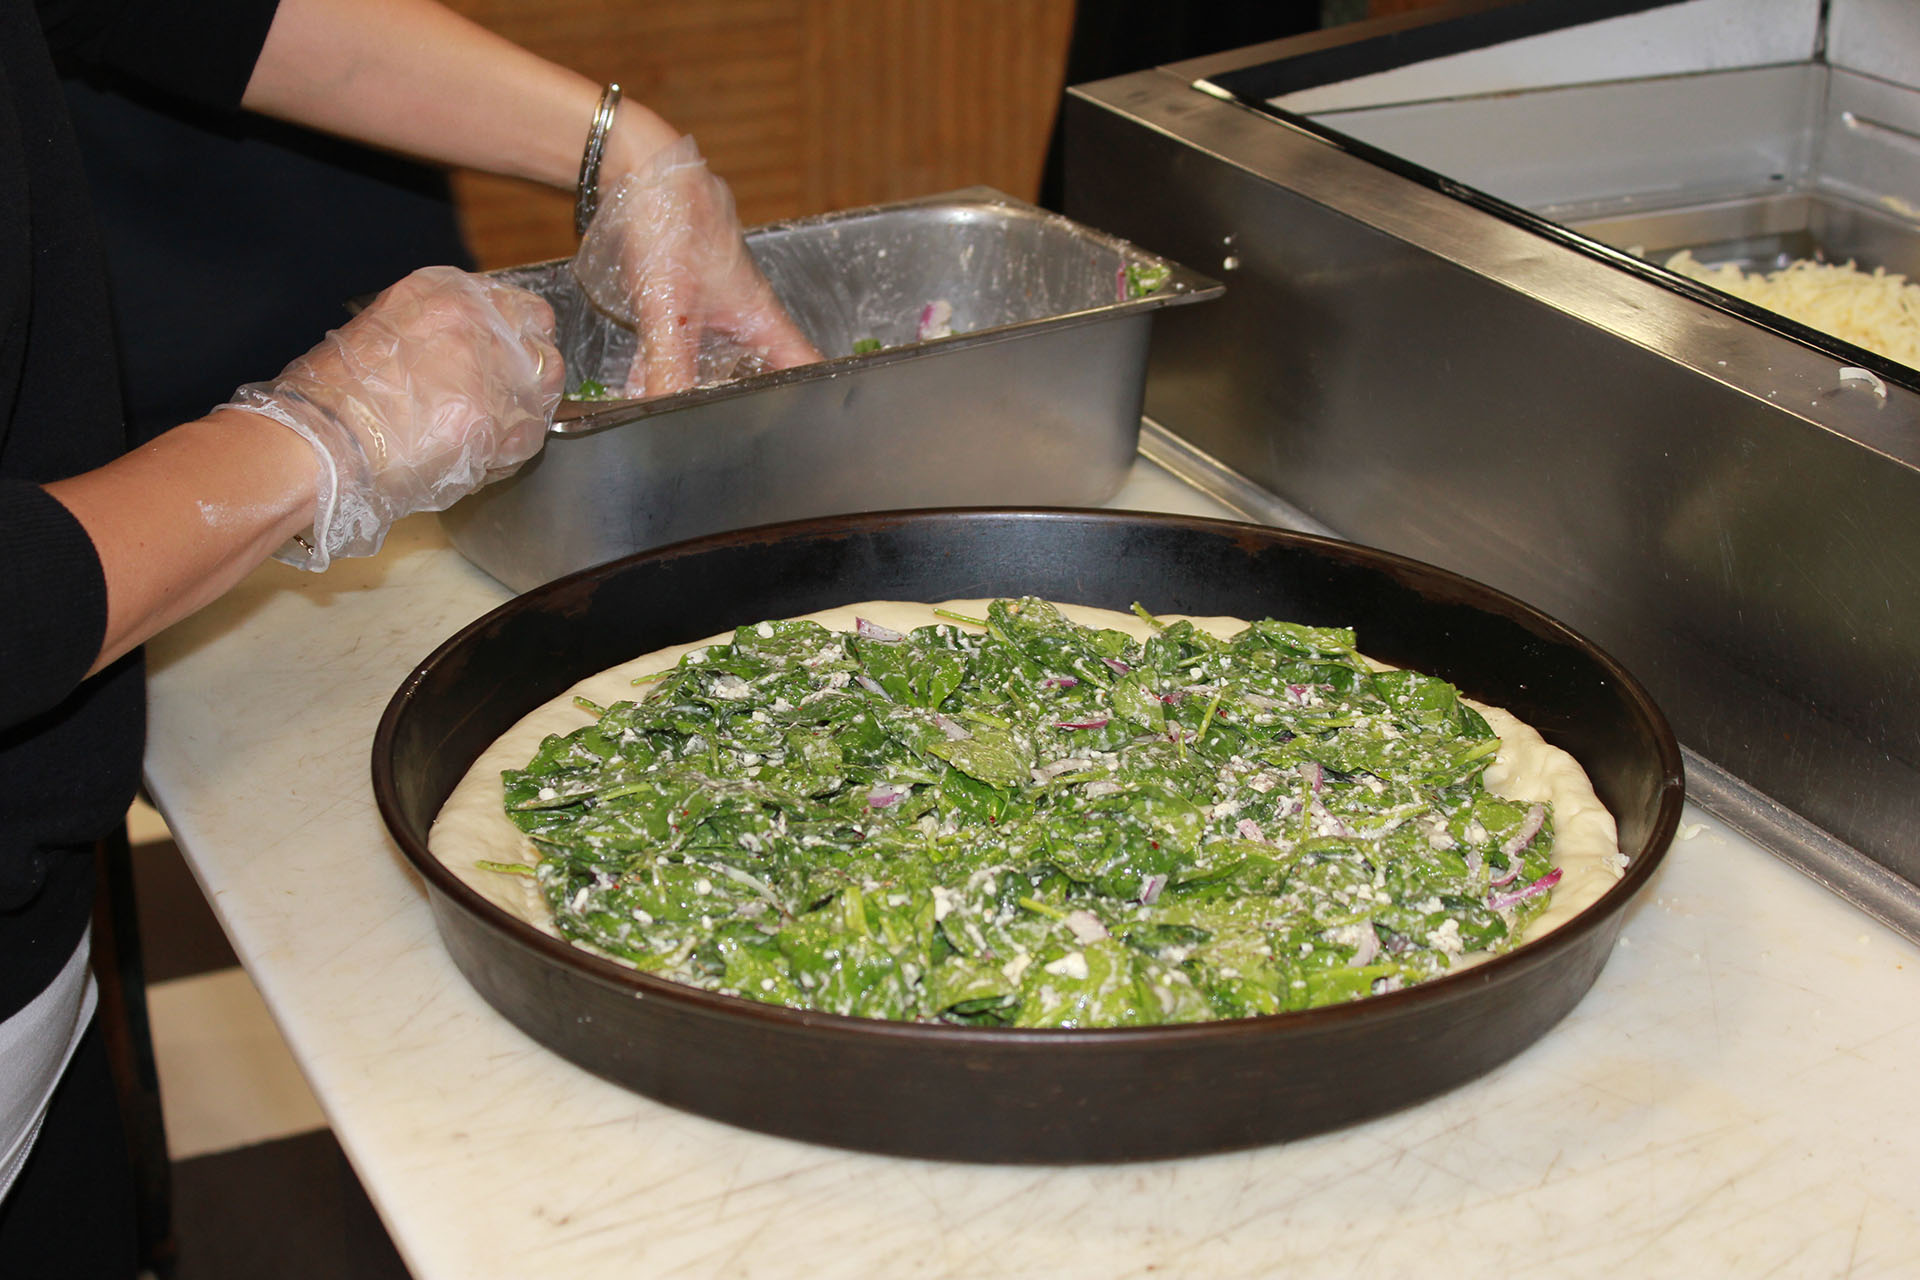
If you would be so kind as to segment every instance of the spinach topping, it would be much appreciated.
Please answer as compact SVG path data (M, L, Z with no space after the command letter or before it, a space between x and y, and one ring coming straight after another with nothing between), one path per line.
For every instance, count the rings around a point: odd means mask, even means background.
M575 389L566 393L565 399L576 402L609 400L619 398L604 384L594 379L583 379Z
M1150 296L1166 286L1172 275L1171 268L1164 263L1131 263L1123 268L1122 277L1121 299L1125 300Z
M526 768L504 773L507 814L542 852L534 876L563 935L673 979L745 998L866 1017L1025 1027L1122 1026L1264 1015L1351 1000L1444 974L1463 952L1506 949L1547 905L1553 883L1551 813L1487 793L1480 780L1499 740L1448 683L1407 670L1372 671L1348 631L1264 619L1223 640L1182 621L1160 625L1146 641L1073 623L1043 599L996 600L983 620L952 619L900 633L867 623L841 634L809 621L764 621L688 654L635 700L588 709L597 722L545 741Z

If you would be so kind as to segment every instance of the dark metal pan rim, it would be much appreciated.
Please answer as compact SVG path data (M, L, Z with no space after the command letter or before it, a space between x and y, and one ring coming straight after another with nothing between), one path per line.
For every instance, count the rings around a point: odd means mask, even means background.
M1421 561L1339 540L1217 519L1062 508L969 507L866 513L789 522L696 539L627 558L665 560L698 553L718 536L748 543L847 533L903 521L980 518L1126 525L1145 524L1288 541L1340 559L1447 580L1471 589L1479 601L1578 647L1599 662L1657 741L1665 783L1657 817L1640 847L1629 854L1626 872L1599 899L1547 934L1470 968L1387 993L1341 1004L1260 1017L1132 1027L1058 1029L994 1028L883 1020L797 1009L729 996L654 976L549 935L485 899L450 870L402 821L390 780L375 774L376 799L389 830L416 871L480 925L596 983L641 1000L664 1000L690 1013L844 1037L904 1039L1009 1052L1043 1051L1071 1044L1148 1047L1189 1045L1244 1035L1250 1028L1287 1028L1307 1033L1467 997L1481 986L1549 964L1615 915L1652 875L1679 825L1683 802L1683 767L1677 744L1651 697L1626 668L1573 629L1504 592ZM397 724L419 685L504 613L529 607L527 600L610 570L606 564L580 570L506 602L456 632L414 669L385 709L374 739L375 762L390 754Z

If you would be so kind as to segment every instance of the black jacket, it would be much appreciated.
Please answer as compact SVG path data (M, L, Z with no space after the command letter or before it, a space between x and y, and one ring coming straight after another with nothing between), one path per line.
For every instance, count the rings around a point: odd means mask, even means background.
M91 843L121 821L137 785L144 727L142 671L136 654L91 679L82 679L103 637L107 604L101 567L86 532L40 485L102 465L125 449L104 267L53 55L108 67L201 103L236 107L273 18L272 0L0 0L0 1019L10 1015L46 985L76 945L90 909Z

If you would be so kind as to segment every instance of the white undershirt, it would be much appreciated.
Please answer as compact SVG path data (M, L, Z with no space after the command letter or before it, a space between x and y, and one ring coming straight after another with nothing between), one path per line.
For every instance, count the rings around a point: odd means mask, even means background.
M0 1200L9 1192L40 1131L53 1092L96 1008L97 988L89 967L90 931L84 934L69 960L51 984L16 1014L0 1023Z

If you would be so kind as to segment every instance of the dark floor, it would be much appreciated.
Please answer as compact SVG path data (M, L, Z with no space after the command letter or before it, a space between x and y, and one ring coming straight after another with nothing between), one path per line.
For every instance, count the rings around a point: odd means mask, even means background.
M333 1136L325 1130L178 1162L173 1165L174 1220L177 1255L171 1280L406 1280L408 1273Z
M173 1280L407 1280L408 1273L331 1132L325 1129L172 1162L172 1218L175 1260L165 1274ZM149 986L233 966L237 959L176 848L165 842L137 846L133 860L142 948Z
M138 920L145 973L149 984L197 975L236 965L238 960L193 876L172 841L160 841L139 845L133 859Z

